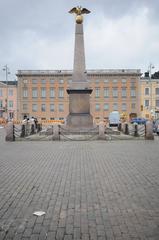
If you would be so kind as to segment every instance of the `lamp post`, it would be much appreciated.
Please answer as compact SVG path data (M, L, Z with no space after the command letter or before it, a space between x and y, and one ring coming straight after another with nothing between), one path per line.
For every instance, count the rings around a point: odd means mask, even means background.
M3 69L4 72L5 70L6 85L7 83L6 94L6 108L7 122L8 120L8 76L10 73L9 69L7 64L6 64Z
M152 77L151 79L152 73L152 69L154 69L155 68L153 64L151 63L150 63L148 68L149 76L150 90L150 111L152 116L153 112L153 101L152 86Z

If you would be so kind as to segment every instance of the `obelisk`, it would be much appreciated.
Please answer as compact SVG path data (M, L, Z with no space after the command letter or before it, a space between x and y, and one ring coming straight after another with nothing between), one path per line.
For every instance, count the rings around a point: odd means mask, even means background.
M89 88L85 64L85 55L84 44L83 23L83 18L82 14L86 13L87 14L91 12L85 8L80 7L76 7L69 11L69 13L75 13L76 15L75 41L74 58L73 74L72 78L72 82L67 90L67 92L69 95L69 114L67 118L66 125L66 126L70 128L81 129L88 129L93 127L93 119L90 113L90 94L92 93L92 89Z

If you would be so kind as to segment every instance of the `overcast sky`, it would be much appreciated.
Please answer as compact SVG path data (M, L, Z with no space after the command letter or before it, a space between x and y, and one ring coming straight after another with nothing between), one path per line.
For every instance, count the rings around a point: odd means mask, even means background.
M2 71L3 66L8 64L11 72L9 80L14 80L16 70L20 69L24 70L31 69L72 69L73 65L74 35L75 25L74 16L67 13L71 8L78 5L88 8L92 13L85 16L84 27L85 41L86 63L87 69L131 68L135 68L139 69L143 72L147 70L150 63L155 65L154 71L159 71L159 1L157 0L112 0L33 0L0 0L0 65L1 69L0 74L0 80L5 80L5 72Z

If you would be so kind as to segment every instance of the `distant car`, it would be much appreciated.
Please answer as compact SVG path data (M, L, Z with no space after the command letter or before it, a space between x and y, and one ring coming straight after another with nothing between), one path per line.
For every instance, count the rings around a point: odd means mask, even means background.
M132 125L133 123L142 124L146 124L147 119L143 118L132 118L131 121Z
M153 130L155 134L156 132L158 136L159 134L159 119L156 119L153 123Z

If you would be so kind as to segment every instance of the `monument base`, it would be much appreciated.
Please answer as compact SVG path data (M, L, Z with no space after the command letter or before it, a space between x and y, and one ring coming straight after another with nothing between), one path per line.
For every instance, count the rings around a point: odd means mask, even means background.
M79 129L77 130L82 129L80 130L85 129L89 129L93 128L93 117L89 114L82 113L78 113L74 114L72 113L67 116L67 118L66 127L68 128L75 129Z

